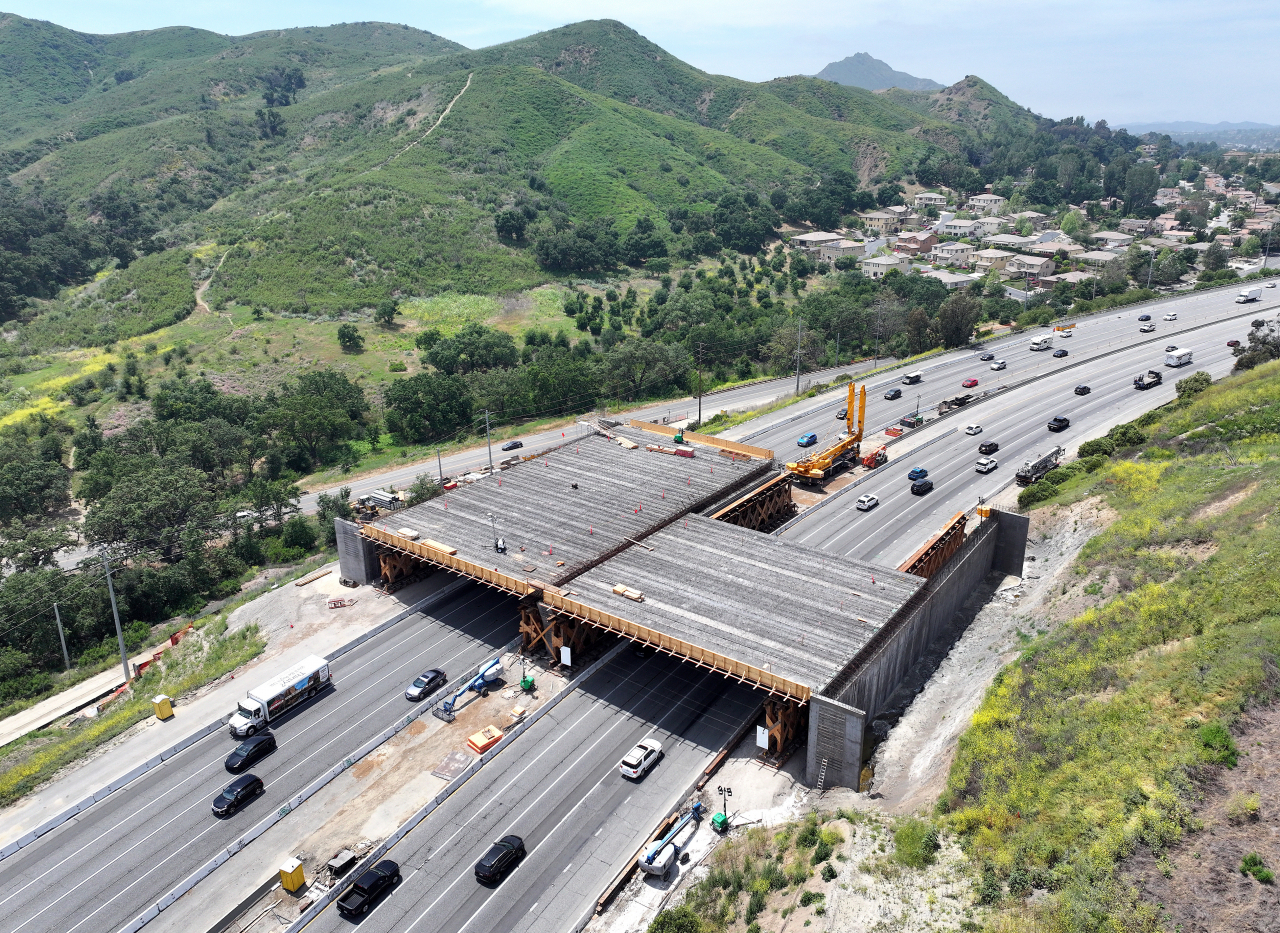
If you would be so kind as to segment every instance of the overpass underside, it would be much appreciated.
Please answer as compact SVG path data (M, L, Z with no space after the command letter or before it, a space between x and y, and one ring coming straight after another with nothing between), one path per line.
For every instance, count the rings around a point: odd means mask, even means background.
M715 439L693 436L692 457L674 454L636 429L608 429L612 436L590 435L416 507L397 512L379 524L339 524L342 575L367 583L375 573L388 582L425 566L450 570L518 597L521 609L520 628L526 650L546 649L558 660L566 647L573 657L607 631L756 687L765 694L770 752L777 754L808 734L810 780L857 787L864 726L940 626L933 608L944 576L957 555L967 555L963 522L944 531L910 573L806 547L730 522L749 513L766 518L779 510L779 485L768 451L733 450L727 458ZM999 513L969 537L991 538L991 547L964 566L990 568Z

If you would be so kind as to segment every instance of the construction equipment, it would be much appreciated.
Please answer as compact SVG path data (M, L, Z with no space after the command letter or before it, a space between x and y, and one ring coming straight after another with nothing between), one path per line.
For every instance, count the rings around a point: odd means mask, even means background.
M700 822L706 809L704 803L696 802L688 814L684 815L666 835L652 844L649 848L638 857L637 864L641 871L650 875L660 875L666 880L682 850L687 847L696 829L683 838L682 842L676 842L677 838L692 821Z
M1055 447L1049 453L1042 455L1037 454L1031 459L1026 460L1023 465L1016 473L1015 480L1019 486L1029 486L1038 481L1050 470L1059 465L1059 458L1064 451L1062 447Z
M849 385L845 421L847 430L839 436L835 442L818 452L809 455L796 462L786 464L786 469L801 483L816 484L827 481L842 464L858 460L860 453L860 445L863 435L866 399L866 388L864 384L859 392L852 380ZM857 414L856 429L854 423L855 407Z
M887 446L882 444L879 448L865 456L861 460L863 466L869 469L874 469L885 464L888 460Z
M967 394L954 397L940 402L937 409L939 416L953 410L966 406L973 398L973 394Z
M457 702L469 691L475 691L483 697L488 696L490 684L500 678L503 672L503 667L500 658L496 658L481 668L474 678L459 689L457 693L448 699L433 711L433 715L446 722L452 722L455 718L454 710Z
M1150 370L1145 374L1141 374L1135 377L1133 383L1135 389L1144 390L1160 385L1163 380L1163 376L1161 372L1156 370Z

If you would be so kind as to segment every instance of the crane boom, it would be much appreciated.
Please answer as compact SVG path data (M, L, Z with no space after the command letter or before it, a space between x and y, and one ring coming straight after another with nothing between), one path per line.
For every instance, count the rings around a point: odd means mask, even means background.
M802 483L819 483L829 479L839 464L858 459L865 420L866 390L865 384L859 388L851 381L849 385L845 420L847 431L841 437L821 451L802 458L796 462L786 464L786 469Z

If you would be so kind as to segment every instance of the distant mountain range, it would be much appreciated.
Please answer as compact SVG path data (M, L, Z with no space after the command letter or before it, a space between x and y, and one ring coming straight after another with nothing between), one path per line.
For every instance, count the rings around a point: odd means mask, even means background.
M829 64L814 77L844 85L873 90L878 90L896 87L906 90L927 92L943 89L944 85L927 78L920 78L895 70L885 62L875 58L863 51L840 61Z
M1173 121L1141 124L1127 124L1126 127L1131 134L1139 135L1151 132L1172 134L1177 133L1214 133L1241 130L1269 130L1280 129L1278 126L1254 122L1228 122L1224 121L1214 124L1192 121Z

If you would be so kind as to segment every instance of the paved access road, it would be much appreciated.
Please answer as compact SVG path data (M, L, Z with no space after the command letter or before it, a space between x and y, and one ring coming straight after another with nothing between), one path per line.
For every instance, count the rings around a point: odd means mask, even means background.
M561 932L589 912L606 884L644 842L659 816L677 803L717 749L733 735L761 700L748 688L663 655L642 659L627 648L473 777L388 853L399 864L404 880L359 923L362 930L402 933ZM529 854L499 885L485 886L474 878L473 866L493 840L511 833L523 836ZM639 782L622 777L616 765L636 741L651 734L660 739L666 756ZM307 927L307 931L348 931L351 926L330 906Z
M704 418L709 418L723 409L736 411L757 408L794 391L795 385L790 376L751 384L704 396L702 408ZM402 490L408 488L422 472L435 477L438 471L434 460L407 465L375 476L354 479L303 496L299 502L303 511L314 512L319 492L335 493L344 485L351 488L353 496L361 496L390 485ZM697 417L698 403L696 397L653 404L615 417L660 421L665 417L673 421ZM519 454L526 454L563 442L562 433L570 438L581 434L584 429L581 425L522 435L523 450L502 453L496 443L493 448L493 462ZM489 463L489 450L482 446L442 458L443 472L447 477L486 467ZM857 374L873 367L868 361L802 374L801 385L828 381L842 373ZM881 358L880 365L885 365L887 359Z
M515 637L518 615L514 600L481 587L465 587L429 617L413 616L336 660L332 666L335 686L272 726L280 748L249 769L265 781L266 793L230 818L218 819L211 813L210 802L232 778L222 763L238 742L225 729L214 733L0 864L0 931L11 933L102 933L120 928L221 850L371 737L399 720L412 706L403 691L417 673L436 666L460 677Z
M920 431L912 446L942 435L950 435L917 453L900 453L850 492L783 532L787 538L888 566L898 566L955 514L975 507L979 496L989 497L1008 484L1023 461L1059 445L1071 451L1083 440L1103 435L1112 425L1128 421L1176 396L1175 381L1201 369L1218 378L1230 372L1234 359L1225 343L1248 329L1248 320L1220 322L1167 340L1194 351L1194 364L1180 369L1164 367L1166 336L1156 342L1074 367L965 409ZM979 442L999 442L998 468L990 474L975 473ZM906 473L914 466L927 468L935 490L922 496L911 495ZM1163 371L1163 385L1146 391L1133 389L1133 375L1148 369ZM867 493L878 496L881 504L867 513L854 508L857 497ZM1049 417L1068 416L1071 426L1055 434L1046 430ZM1077 396L1073 388L1082 384L1091 387L1089 395ZM969 424L981 425L982 432L975 436L964 431ZM1029 350L1008 351L1025 357Z
M1230 336L1245 341L1250 317L1263 316L1266 308L1280 300L1280 289L1264 289L1263 301L1249 305L1234 304L1237 288L1191 294L1079 320L1071 338L1055 337L1054 349L1066 349L1070 356L1055 359L1050 351L1029 351L1030 340L1054 333L1051 328L1035 328L987 344L976 350L961 350L921 362L922 383L903 385L904 368L871 379L867 386L866 435L875 433L918 410L931 418L942 400L965 394L979 394L986 390L1066 368L1082 359L1130 346L1143 348L1128 358L1130 366L1151 365L1151 360L1164 361L1163 347L1182 342L1181 334L1205 323L1244 314L1232 327ZM805 416L791 420L804 406L796 406L765 417L757 424L726 433L727 437L774 450L779 459L793 460L832 441L846 426L834 416L845 404L845 393L828 393L821 403L811 403ZM819 444L806 450L797 447L797 438L808 431L819 434ZM994 372L979 356L989 352L1006 361L1006 369ZM1157 331L1149 334L1139 333L1139 315L1150 315ZM902 397L893 401L884 399L885 392L896 387L902 390ZM970 377L978 379L978 387L966 388L961 384ZM1177 322L1166 322L1161 319L1169 311L1178 314Z

